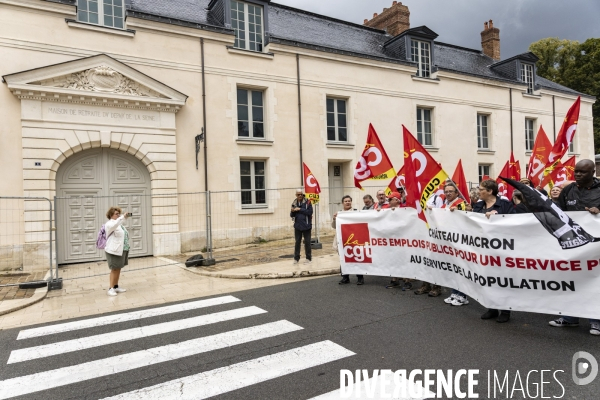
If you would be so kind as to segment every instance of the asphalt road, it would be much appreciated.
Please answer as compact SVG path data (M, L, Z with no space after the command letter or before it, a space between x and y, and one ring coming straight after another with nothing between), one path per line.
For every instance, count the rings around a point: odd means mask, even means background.
M547 325L552 316L515 312L510 322L505 324L481 320L480 316L485 310L474 302L466 306L454 307L442 303L448 292L436 299L394 289L385 289L387 278L367 277L365 286L356 286L353 275L351 285L337 285L338 277L329 277L230 294L239 301L90 327L84 325L95 317L80 318L72 330L16 340L21 329L0 331L0 399L18 395L25 399L98 399L125 394L122 398L180 398L185 389L197 399L214 389L218 399L309 399L340 388L340 370L404 370L427 369L444 370L479 369L477 392L480 398L541 398L540 385L544 380L544 398L595 399L600 398L600 374L590 385L576 386L572 378L572 360L575 352L586 351L600 361L600 338L588 334L587 319L577 328L553 328ZM277 358L279 353L301 348L316 350L310 345L325 346L315 353L307 353L307 362L316 365L289 371L291 362L302 358L300 353L288 352ZM488 370L503 378L508 370L508 385L502 393L488 395ZM188 382L163 387L163 392L146 389L201 373L201 391ZM230 316L182 330L181 320L213 318L215 313ZM236 386L247 374L261 376L257 382ZM258 340L248 328L269 324ZM178 347L184 342L203 338L209 342L191 342L187 350ZM236 310L247 308L252 315L236 317ZM51 344L58 345L17 352L13 351ZM130 315L137 309L119 313L101 315ZM62 322L25 328L62 325ZM162 353L155 348L173 345ZM232 340L231 331L243 330ZM151 330L158 324L166 330ZM550 370L542 378L540 370ZM153 310L161 307L151 307L138 310Z

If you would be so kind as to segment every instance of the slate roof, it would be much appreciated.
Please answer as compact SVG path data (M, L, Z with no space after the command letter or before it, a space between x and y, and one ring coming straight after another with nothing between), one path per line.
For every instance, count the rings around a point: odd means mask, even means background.
M384 51L383 45L393 38L384 31L321 15L271 2L269 6L269 41L340 54L345 54L403 64L414 65L410 62L392 57ZM233 30L217 25L207 9L211 0L126 0L127 12L128 16L168 23L218 31L222 33L233 34ZM434 67L440 70L484 78L520 84L520 82L506 78L490 68L495 61L478 50L469 49L440 42L434 42ZM544 88L570 94L581 94L573 90L538 76L536 80L538 86ZM46 0L49 1L74 4L74 0Z

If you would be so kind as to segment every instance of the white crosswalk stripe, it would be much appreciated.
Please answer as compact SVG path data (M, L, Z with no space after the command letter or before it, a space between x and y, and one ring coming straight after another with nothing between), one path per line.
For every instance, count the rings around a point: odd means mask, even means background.
M118 331L71 340L17 350L12 351L7 364L9 364L87 349L95 347L137 339L201 326L266 313L266 311L255 306L243 308L190 318L141 327Z
M176 399L203 399L225 393L289 374L354 355L354 353L330 341L324 341L244 362L202 373L170 381L165 383L104 399L104 400L141 399L159 399L163 400Z
M37 340L45 344L14 350L10 353L7 365L26 364L37 359L81 352L83 360L88 355L85 350L103 346L119 344L126 341L143 340L150 337L217 323L212 332L219 331L220 322L236 320L247 320L251 317L267 314L265 310L255 306L244 307L197 316L126 329L117 329L120 323L139 320L241 301L231 295L216 298L59 324L24 330L16 337L20 341L75 331L71 336L77 335L80 330L111 326L111 332L98 334L81 333L79 338L60 341L60 335ZM189 332L199 332L197 338L81 363L16 377L0 380L0 399L33 394L37 398L43 391L70 385L69 391L78 389L76 385L81 383L88 389L87 381L157 364L172 362L183 358L277 337L299 331L303 328L285 319L267 323L262 319L260 324L243 328L205 336L200 328ZM354 355L352 351L326 340L186 377L111 397L117 399L133 398L156 399L181 398L200 399L244 388Z
M0 381L0 400L20 395L32 393L65 385L123 372L134 369L220 349L288 333L302 329L301 327L284 320L252 327L236 330L210 336L112 357L107 358L72 366Z
M242 301L232 296L221 297L191 302L156 308L102 317L54 325L47 326L20 331L18 335L17 340L25 339L65 332L108 325L123 322L136 320L175 313Z

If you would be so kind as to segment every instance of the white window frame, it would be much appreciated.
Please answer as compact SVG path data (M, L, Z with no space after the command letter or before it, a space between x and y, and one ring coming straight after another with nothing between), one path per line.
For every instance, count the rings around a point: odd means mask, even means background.
M490 114L478 113L477 116L477 140L478 150L490 150L491 146L490 145L491 138L490 131ZM487 147L483 147L483 130L482 119L485 118L485 138L487 141Z
M532 152L534 148L536 136L535 131L536 119L532 118L525 118L525 147L527 152Z
M425 147L434 147L433 117L433 109L426 107L417 107L417 138L420 143ZM427 121L425 119L425 111L429 111L429 120ZM425 143L427 142L426 138L428 134L431 143ZM427 132L426 126L427 122L429 124L429 132ZM421 122L421 130L419 130L419 122Z
M259 52L263 52L265 40L264 32L265 20L265 10L261 5L248 3L241 1L231 0L231 16L232 28L234 29L236 37L234 47L245 50ZM249 10L250 7L255 7L260 10L260 19L261 17L260 26L260 42L256 41L252 42L259 45L261 49L251 49L250 43L251 45L250 36L251 36L249 18L250 17ZM233 10L234 5L243 5L243 14L244 20L234 19ZM234 21L238 24L242 23L243 25L244 38L240 38L239 27L240 26L235 26ZM240 39L244 41L244 45L240 47Z
M479 182L481 182L484 175L491 177L491 172L492 164L478 164L478 172ZM487 174L485 170L485 169L487 168Z
M327 139L328 143L349 143L349 130L348 123L349 119L348 114L348 100L343 98L336 97L330 96L326 96L326 115L327 135ZM334 104L334 109L333 113L334 117L334 126L330 125L327 116L332 113L327 109L327 101L332 100ZM345 115L346 123L346 127L339 127L339 118L340 114ZM335 139L330 141L328 132L330 128L335 128ZM346 140L340 140L340 128L346 129ZM340 113L338 107L338 102L343 102L345 105L345 113Z
M86 23L116 29L125 29L125 0L77 0L77 22ZM90 22L89 17L90 11L90 3L96 3L97 7L98 23ZM109 25L105 24L105 7L110 7L112 11L113 24ZM121 17L115 17L115 7L121 8ZM116 18L120 18L122 26L115 26L114 22ZM87 20L79 19L82 12L86 13ZM82 4L86 4L86 11L79 10ZM117 5L113 3L119 3Z
M237 137L243 139L266 140L265 101L265 91L261 89L256 89L244 87L236 87L236 108L238 125L240 121L239 108L241 105L238 101L238 91L242 90L246 92L247 97L248 119L248 124L249 136L241 136L239 133L239 126L237 133ZM262 123L263 127L263 136L255 137L254 132L254 122ZM262 97L262 105L258 106L254 106L252 92L260 92ZM254 121L254 108L258 107L262 108L262 121Z
M240 168L239 172L240 182L240 200L243 209L254 208L268 208L267 187L267 160L263 159L240 159ZM244 176L250 176L251 189L242 189L242 185L241 183L242 177L242 170L241 163L244 162L250 162L250 175L243 175ZM257 175L259 176L263 176L264 180L264 189L262 188L256 189L256 177L255 166L256 162L263 163L264 171L264 175ZM251 192L251 204L243 204L243 196L244 192ZM256 197L256 193L260 191L264 192L264 203L257 203Z
M527 93L529 94L533 94L534 92L534 67L532 64L526 63L521 63L521 81L527 84Z
M413 39L411 39L411 57L413 62L417 63L418 67L417 72L417 77L429 78L431 74L431 44L430 42ZM417 50L415 54L415 49Z

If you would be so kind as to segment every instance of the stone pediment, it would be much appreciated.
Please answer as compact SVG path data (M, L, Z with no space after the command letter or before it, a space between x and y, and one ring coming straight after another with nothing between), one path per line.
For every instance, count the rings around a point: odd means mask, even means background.
M90 104L100 104L133 108L149 108L176 111L185 104L187 96L180 92L148 76L109 56L102 54L100 55L72 61L8 75L3 77L9 88L15 95L22 99L26 98L31 99L50 101L71 102Z

